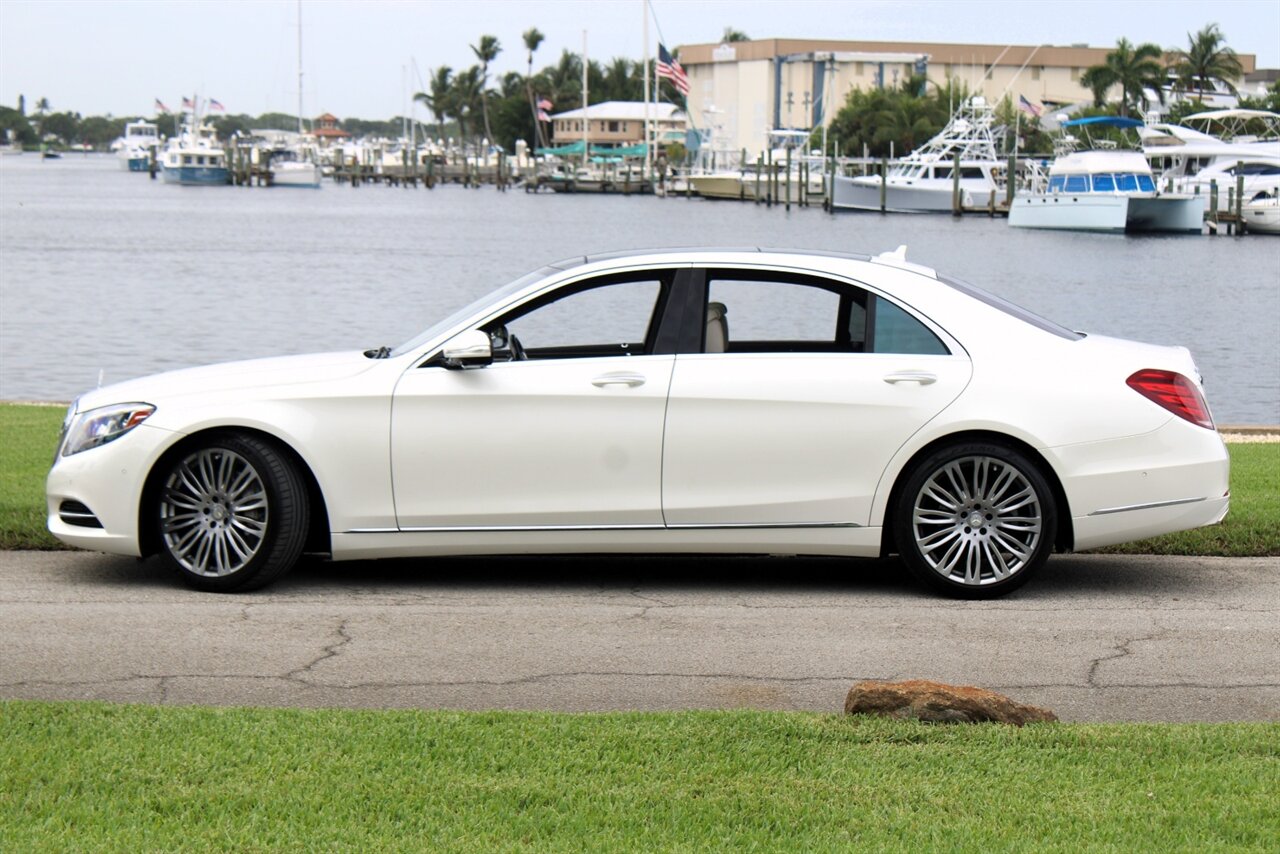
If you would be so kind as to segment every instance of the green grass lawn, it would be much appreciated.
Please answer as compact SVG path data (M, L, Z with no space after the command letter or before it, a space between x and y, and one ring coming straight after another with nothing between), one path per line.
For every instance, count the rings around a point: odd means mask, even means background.
M1280 724L951 726L800 713L714 712L588 714L224 709L10 701L0 703L0 836L6 850L182 850L683 851L988 850L1063 851L1275 851L1280 816Z
M1280 556L1280 444L1234 444L1229 446L1232 462L1231 486L1232 492L1231 511L1224 524L1104 549L1108 552L1232 556ZM64 408L0 403L0 549L51 549L61 547L45 530L43 489L44 481L52 459Z

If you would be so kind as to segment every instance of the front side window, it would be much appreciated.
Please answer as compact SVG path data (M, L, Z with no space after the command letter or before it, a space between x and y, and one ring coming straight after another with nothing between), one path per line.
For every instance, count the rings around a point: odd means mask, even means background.
M1154 183L1151 177L1144 174L1137 175L1137 182L1139 189L1143 192L1154 192L1155 188Z
M1065 187L1065 176L1058 175L1060 176L1051 176L1049 183L1049 193L1059 193L1063 191Z
M494 338L496 348L502 348L510 336L515 338L527 359L570 358L641 355L654 351L651 331L655 331L663 296L669 285L669 276L650 273L642 276L592 281L586 285L572 286L527 304L484 327Z

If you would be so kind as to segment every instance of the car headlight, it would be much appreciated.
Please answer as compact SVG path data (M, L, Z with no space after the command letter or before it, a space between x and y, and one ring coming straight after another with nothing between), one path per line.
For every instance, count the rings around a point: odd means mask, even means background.
M153 405L145 403L126 403L101 407L78 414L70 422L62 445L61 456L69 456L110 442L124 435L147 419L156 410Z

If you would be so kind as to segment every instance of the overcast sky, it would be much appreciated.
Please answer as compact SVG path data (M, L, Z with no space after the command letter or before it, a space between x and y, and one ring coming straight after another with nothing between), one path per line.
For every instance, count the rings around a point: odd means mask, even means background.
M15 106L20 92L31 106L40 97L48 98L53 108L91 114L150 114L156 97L175 108L185 93L217 98L231 113L296 112L297 0L0 0L0 105ZM1280 0L1014 0L898 0L855 2L838 0L652 0L651 52L660 32L667 46L717 41L727 25L756 38L808 38L1111 46L1121 37L1172 47L1186 46L1187 34L1215 21L1237 52L1256 54L1259 68L1280 68ZM585 28L591 59L639 58L643 50L643 0L302 0L304 112L382 120L403 112L406 69L413 92L421 88L412 70L415 64L422 81L439 64L462 69L476 62L469 48L483 33L497 36L503 48L493 71L526 70L521 32L536 25L547 37L535 57L535 69L552 63L564 48L580 52Z

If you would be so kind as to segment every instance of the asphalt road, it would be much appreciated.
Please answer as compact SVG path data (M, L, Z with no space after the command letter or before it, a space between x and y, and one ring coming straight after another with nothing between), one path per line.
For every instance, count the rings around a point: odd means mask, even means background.
M1280 719L1280 559L1059 556L1025 589L997 602L958 602L934 598L906 578L895 563L793 558L505 558L306 565L267 590L240 596L188 591L156 563L81 553L0 552L0 697L223 705L544 709L566 711L745 707L838 711L850 684L862 678L921 678L984 686L1056 711L1065 720L1207 721Z

